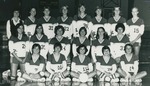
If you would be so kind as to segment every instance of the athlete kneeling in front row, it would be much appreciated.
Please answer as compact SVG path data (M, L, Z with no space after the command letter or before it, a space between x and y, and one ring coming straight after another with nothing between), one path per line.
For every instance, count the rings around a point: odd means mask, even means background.
M96 71L93 71L93 67L91 61L91 59L87 56L85 55L88 50L87 49L85 45L81 44L77 49L78 55L74 57L71 65L72 66L71 71L71 73L70 73L73 78L72 80L75 81L87 82L88 81L93 81L92 77L95 75L96 75Z
M46 68L47 72L45 72L45 76L47 77L46 81L50 81L54 80L55 81L59 81L61 78L61 81L70 81L70 78L64 78L69 75L69 71L67 69L67 62L64 55L60 53L62 49L62 45L59 43L55 43L54 46L54 50L53 54L48 54L47 63L46 64Z
M141 82L142 80L140 79L147 75L147 72L145 71L143 71L139 73L138 72L139 67L138 69L139 61L138 57L134 54L134 48L132 44L126 44L124 48L125 52L125 54L121 56L121 63L120 61L121 68L118 69L120 74L122 74L122 76L125 76L119 81L124 82L129 82L127 81L136 82Z
M26 59L25 64L25 72L22 76L22 78L24 78L26 80L36 82L44 82L45 80L44 76L43 78L44 73L43 70L44 72L45 61L44 57L40 55L40 52L41 48L39 44L34 44L32 47L32 53L31 54L29 53Z
M97 56L96 60L97 59L96 65L97 73L97 74L99 77L98 76L100 82L101 81L105 81L118 82L119 81L118 76L119 78L119 74L117 73L116 72L117 68L115 60L111 57L110 50L111 49L107 46L104 46L102 49L103 56Z

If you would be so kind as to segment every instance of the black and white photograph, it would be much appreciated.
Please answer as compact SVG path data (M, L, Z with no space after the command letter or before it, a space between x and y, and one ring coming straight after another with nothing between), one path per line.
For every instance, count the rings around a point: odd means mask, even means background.
M149 86L150 82L150 22L150 0L0 0L0 86Z

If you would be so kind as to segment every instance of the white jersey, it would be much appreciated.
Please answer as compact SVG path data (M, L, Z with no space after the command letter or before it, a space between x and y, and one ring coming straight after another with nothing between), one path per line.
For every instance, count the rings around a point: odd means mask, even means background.
M35 43L31 42L30 43L30 52L32 52L32 48L33 44L37 43L38 44L41 46L40 55L44 57L46 59L47 59L47 55L49 46L49 44L45 42L33 42Z
M43 27L43 31L44 33L48 38L49 39L53 38L55 35L54 31L55 27L57 24L47 23L42 24Z
M91 31L89 27L90 27L91 27L91 23L88 22L84 20L79 20L75 22L74 20L73 23L74 21L73 26L74 30L73 31L74 37L79 37L79 31L81 27L87 27L89 28L85 28L87 29L87 32L86 37L88 37Z
M26 56L26 52L30 51L29 50L28 46L28 42L24 42L20 41L22 42L10 43L9 42L9 46L11 46L9 49L12 54L13 52L19 57L25 57Z
M73 28L72 23L71 25L65 24L59 24L62 25L64 27L65 31L63 35L65 37L69 37L67 38L71 39L71 35L73 34L73 30L72 32Z
M25 34L28 36L32 36L35 32L36 24L32 24L27 26L26 24L25 27Z

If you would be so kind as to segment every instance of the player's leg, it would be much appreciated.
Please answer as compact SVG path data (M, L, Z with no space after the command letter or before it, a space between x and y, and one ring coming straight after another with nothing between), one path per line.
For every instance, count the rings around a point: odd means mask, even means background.
M147 73L146 71L142 71L142 72L137 73L137 75L136 75L134 80L136 81L134 82L141 82L143 77L144 77L148 74Z
M135 52L135 55L138 56L139 56L140 48L141 47L140 43L137 43L137 42L133 44Z
M16 78L17 74L17 70L19 62L15 57L12 57L11 70L11 80L17 79Z

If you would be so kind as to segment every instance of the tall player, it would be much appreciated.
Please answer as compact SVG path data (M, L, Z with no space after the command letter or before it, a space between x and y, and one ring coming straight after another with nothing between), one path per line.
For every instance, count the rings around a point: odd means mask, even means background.
M144 21L140 18L138 16L139 11L138 8L134 7L133 9L132 7L132 15L133 17L127 21L128 28L128 32L131 45L132 44L133 44L135 51L135 55L139 56L139 54L141 43L141 36L143 35L144 31L144 26L145 28Z
M19 11L20 10L16 9L13 11L13 17L9 20L7 21L6 28L6 34L8 39L10 39L11 36L14 35L12 36L16 35L17 31L15 28L18 23L22 23L24 22L20 19L19 14L20 16Z
M115 27L117 23L123 23L125 26L126 28L126 19L125 18L121 16L121 12L120 7L114 7L113 13L114 13L113 17L112 17L108 19L109 27L111 30L110 29L111 33L111 36L113 36L117 34L115 30ZM126 32L126 31L125 30L125 32Z
M95 15L96 14L94 18L92 18L91 22L92 20L91 34L92 39L96 39L96 36L98 27L102 27L107 28L105 29L109 36L110 34L110 32L107 27L108 25L107 24L107 20L103 17L102 16L102 8L101 8L98 6L97 6L95 11Z
M123 33L125 30L126 29L123 23L118 23L115 28L115 30L117 33L117 35L113 36L110 38L111 50L112 55L115 60L119 63L119 60L121 56L125 53L124 51L124 47L126 43L129 43L129 39L127 35Z
M74 37L78 37L79 35L79 29L82 27L86 27L87 31L86 37L88 37L91 31L89 27L91 26L91 22L89 21L91 21L91 17L87 14L86 14L85 10L86 12L86 7L82 4L80 4L78 8L78 14L74 16L74 20L76 21L73 21L73 29L74 27L73 31L74 29L73 33Z
M60 10L61 16L57 18L57 20L58 24L62 25L65 29L65 33L63 35L64 37L68 37L70 40L73 32L72 29L73 31L73 25L72 24L73 18L68 16L68 6L62 6Z
M46 60L47 59L48 47L49 47L48 40L47 36L45 35L43 31L43 27L42 24L37 24L35 30L35 32L33 36L31 36L30 41L30 48L31 52L32 52L31 48L32 50L32 45L35 43L39 44L41 46L40 55L42 55L45 59Z
M109 52L111 52L109 47L108 46L104 46L102 49L103 56L98 56L96 57L97 61L96 64L97 74L99 77L98 76L100 82L101 81L106 81L117 82L120 80L116 77L119 77L119 74L116 73L117 68L115 60L111 57L111 53Z
M45 35L47 36L49 40L55 36L54 31L54 29L56 25L56 19L54 17L50 16L50 8L48 7L44 7L43 14L44 12L44 16L39 19L38 22L40 24L42 24L44 31Z
M141 82L142 80L141 79L148 74L147 73L146 71L141 71L143 72L138 73L139 67L138 68L139 64L139 59L138 58L134 53L134 48L132 44L126 44L124 48L125 52L125 54L121 56L121 62L120 63L121 67L121 71L120 71L123 75L123 72L125 72L123 76L125 76L119 81L124 82L129 82L127 81L136 82Z
M78 53L76 51L77 47L81 45L82 44L83 44L87 47L88 51L87 51L86 55L88 55L90 50L90 40L86 37L87 31L85 27L81 27L79 31L79 37L77 37L73 39L73 43L72 48L74 58L76 56L77 56Z
M25 35L24 30L24 25L22 23L18 23L16 26L17 34L13 36L13 34L10 38L9 43L9 50L11 54L10 58L11 68L11 78L12 80L16 79L18 66L19 64L21 72L23 73L25 72L25 68L24 64L26 55L27 57L27 52L29 52L28 43L28 37Z
M109 46L110 44L109 37L104 28L103 27L99 27L97 30L97 32L96 39L92 41L92 46L91 51L92 59L95 64L96 60L96 56L102 56L103 55L102 52L102 47L105 46Z
M36 25L38 21L36 17L35 18L36 14L36 9L35 8L31 8L30 11L30 15L26 18L24 22L25 28L25 32L27 35L27 36L31 37L34 33Z
M79 81L83 82L92 81L93 79L92 78L96 73L97 72L93 70L93 66L90 58L86 55L84 54L88 51L85 45L81 44L77 49L78 55L74 57L71 65L71 73L70 73L73 78L73 81Z

